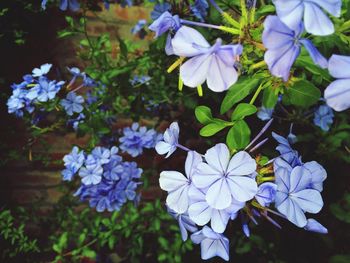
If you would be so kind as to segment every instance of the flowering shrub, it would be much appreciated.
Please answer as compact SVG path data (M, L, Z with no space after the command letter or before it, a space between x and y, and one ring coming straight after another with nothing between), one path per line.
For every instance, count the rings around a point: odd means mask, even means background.
M73 260L82 257L97 258L96 251L119 248L114 236L129 239L134 248L124 247L128 251L122 260L132 262L148 253L144 241L148 224L155 224L149 229L163 251L149 261L183 262L176 250L181 246L180 238L185 242L181 252L191 249L193 244L200 244L201 258L205 260L218 257L229 262L232 248L237 252L241 243L255 242L254 226L265 220L280 230L284 219L301 229L327 235L329 223L320 214L327 196L322 196L325 181L331 174L323 167L328 159L349 163L350 128L348 110L350 106L350 39L347 35L350 29L349 1L334 0L316 1L290 1L276 0L271 3L252 1L235 1L231 2L208 0L159 2L103 1L97 4L82 0L52 1L43 0L40 6L46 11L57 8L74 14L66 17L67 28L57 33L60 38L80 36L78 57L84 62L85 68L69 67L53 79L52 64L44 64L23 77L22 83L12 85L12 94L7 100L8 113L24 119L30 126L30 136L35 139L49 132L75 133L77 137L88 137L84 145L72 146L72 150L63 157L62 174L63 186L69 188L74 201L88 201L89 205L98 212L112 212L96 215L96 224L84 223L84 234L92 227L94 235L88 243L84 237L74 252L65 252L69 240L77 239L75 233L63 232L53 247L57 262L67 257ZM118 37L113 41L107 33L92 38L87 31L89 9L111 8L118 3L123 9L134 4L152 6L151 21L140 19L132 26L130 33L134 39L149 39L149 34L154 36L147 50L139 50L136 42ZM164 208L156 201L153 207L144 196L153 181L159 181L159 187L167 193ZM238 221L243 235L254 240L238 242L239 237L233 236L233 221ZM162 220L172 226L164 237L160 226ZM153 222L142 223L142 217L150 214ZM186 153L186 158L182 160L178 148ZM300 151L295 145L308 145ZM87 249L96 243L95 252ZM336 205L339 219L342 210ZM171 123L162 134L165 123ZM164 157L154 157L155 152ZM176 220L179 228L173 225Z

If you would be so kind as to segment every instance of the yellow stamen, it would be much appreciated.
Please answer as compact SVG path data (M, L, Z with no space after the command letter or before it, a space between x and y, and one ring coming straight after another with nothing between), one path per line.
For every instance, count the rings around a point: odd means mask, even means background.
M167 73L171 73L174 69L181 65L183 61L185 58L186 57L181 57L173 63L167 70Z
M27 87L33 87L37 85L38 84L28 84Z
M183 82L180 76L179 75L178 86L179 91L182 91L183 87Z
M201 85L198 85L197 88L198 95L201 97L203 96L203 90Z

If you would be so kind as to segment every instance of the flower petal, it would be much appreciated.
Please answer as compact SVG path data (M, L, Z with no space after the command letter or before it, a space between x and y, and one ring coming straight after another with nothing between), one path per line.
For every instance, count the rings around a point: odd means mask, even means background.
M326 103L332 108L336 111L342 111L348 109L350 106L350 78L348 79L340 79L333 82L325 89L324 94L324 98L326 99Z
M173 191L183 186L188 184L188 180L182 173L175 171L162 171L160 175L159 181L161 189L162 189L169 192L169 191Z
M311 181L311 172L302 166L298 166L294 168L293 169L290 175L290 185L289 192L292 193L300 191L305 189L310 185Z
M190 205L188 209L188 213L191 220L197 224L197 225L202 226L206 224L210 221L212 214L213 209L207 204L205 200L204 201L195 203Z
M172 209L176 212L181 214L187 211L189 204L189 199L188 194L189 186L187 185L183 185L183 186L173 191L169 192L166 200L167 206Z
M198 164L202 162L202 158L201 155L194 151L189 151L185 162L185 172L188 178L191 179L193 175L197 168Z
M237 200L238 201L243 202L253 199L257 192L257 184L255 180L249 177L237 176L229 176L227 180L228 185L229 183L229 188L231 192L233 198Z
M244 151L240 151L233 156L229 163L227 170L227 174L232 175L238 175L242 176L243 175L247 175L251 174L255 171L257 166L255 161L248 153Z
M307 223L307 221L303 211L291 198L287 198L282 202L277 205L277 201L276 203L276 207L280 213L281 213L286 216L288 220L299 227L304 227ZM276 199L276 200L279 199L278 194L277 192Z
M323 201L320 193L316 190L310 189L306 189L290 195L290 196L293 200L303 211L311 213L317 213L322 209L323 205Z
M198 164L196 172L192 175L192 180L195 186L201 188L205 188L210 186L218 180L222 178L222 174L218 171L210 166L206 163L203 162Z
M212 185L211 185L206 194L206 200L210 206L216 209L224 209L229 207L231 203L232 199L230 190L226 180L223 178L216 182ZM238 200L241 201L247 201L245 200Z
M304 5L305 9L304 14L304 18L305 30L309 33L322 36L329 35L334 33L334 26L332 22L328 17L316 4L307 2L305 0Z
M225 172L228 165L230 159L230 155L229 150L225 144L221 143L220 143L218 144L217 144L213 147L207 150L206 154L205 155L205 159L210 166L219 172L223 173Z
M230 214L224 209L225 210L219 210L215 209L212 211L211 220L211 227L215 232L219 233L223 233L225 230L228 222L230 218Z
M204 83L207 77L209 71L212 58L212 54L202 54L204 55L199 55L192 58L187 61L181 66L180 67L180 76L186 86L194 88Z
M328 69L331 75L335 78L350 78L350 56L334 55L333 54L329 60Z

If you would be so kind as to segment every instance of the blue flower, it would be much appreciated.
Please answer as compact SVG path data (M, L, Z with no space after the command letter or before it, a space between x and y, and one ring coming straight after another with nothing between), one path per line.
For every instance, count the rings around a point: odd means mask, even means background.
M191 235L191 240L196 244L201 244L201 259L206 260L216 256L218 256L222 258L227 261L229 260L229 240L222 234L215 233L212 229L207 226L204 226L203 229Z
M275 199L275 205L279 212L286 216L288 220L299 227L305 227L307 224L307 220L304 213L306 212L315 214L319 212L323 206L322 198L319 191L309 188L311 181L311 174L309 170L302 166L297 166L293 168L287 164L284 168L280 166L275 167L275 175L277 187L277 191Z
M263 121L267 121L271 119L272 117L272 116L274 109L272 108L273 109L265 108L263 105L258 112L257 115L258 118Z
M168 212L169 214L178 221L179 226L181 234L182 240L185 241L187 240L188 236L188 231L192 232L192 233L197 231L198 229L195 223L192 221L187 213L183 213L181 214L177 213L173 210L168 207L167 206Z
M92 154L88 155L85 161L85 165L80 169L79 173L83 178L81 186L74 195L79 196L82 201L88 200L90 207L94 207L98 212L119 210L127 200L134 201L138 201L138 196L136 191L139 184L138 180L142 174L142 169L138 168L136 163L132 162L124 162L118 154L118 149L116 146L109 149L101 147L97 147L93 150L95 157ZM84 182L85 177L89 177L88 182ZM96 181L96 184L88 183L91 181ZM101 160L107 160L102 162L106 164L101 164Z
M139 127L139 123L133 123L131 127L124 128L123 132L123 136L119 138L120 143L120 147L123 151L129 153L133 158L143 153L143 148L149 149L154 148L156 144L162 137L154 130L150 128L148 131L146 127Z
M237 71L235 67L236 57L242 53L242 46L238 44L236 45L222 45L222 40L218 38L214 45L210 46L203 36L196 30L185 26L182 26L177 32L171 42L173 48L174 54L183 57L191 57L187 61L180 66L180 77L185 85L192 88L197 87L206 81L208 88L215 92L221 92L226 90L237 81L238 77Z
M165 33L169 31L177 31L180 27L180 20L178 16L179 15L172 15L168 12L166 11L155 20L149 27L150 30L155 32L155 37L158 37Z
M47 63L42 65L40 66L42 67L33 69L32 74L33 77L40 77L46 75L50 70L52 66L52 64L49 64Z
M85 185L95 185L101 182L102 179L103 169L100 165L96 164L94 165L89 165L82 167L79 171L79 176L82 177L82 183Z
M79 148L76 146L74 146L70 154L65 155L63 159L65 167L74 172L75 173L81 168L84 163L85 159L84 153L83 151L79 151Z
M327 234L328 232L327 228L324 227L324 226L314 219L311 218L307 220L307 224L304 228L305 230L322 234Z
M29 90L26 96L29 100L35 100L35 99L40 102L45 102L54 98L61 88L64 83L63 81L56 83L56 81L50 81L45 77L40 77L38 83L34 87Z
M202 226L206 225L210 220L211 224L211 228L218 233L223 233L225 230L229 219L234 219L237 215L238 211L242 209L245 205L245 202L240 202L233 199L229 207L222 209L217 209L208 204L206 197L207 191L206 189L199 189L193 186L189 188L188 194L190 202L190 205L188 209L189 218L198 225Z
M195 0L194 4L190 6L190 8L192 12L200 21L204 22L204 17L208 16L207 15L207 11L209 7L209 5L207 1L205 0Z
M315 112L313 121L315 125L319 127L324 131L329 131L330 127L333 122L334 115L333 111L329 106L325 105L321 105Z
M154 20L158 19L161 15L167 11L170 11L171 9L171 5L169 3L165 2L163 3L157 3L154 7L153 11L151 13L151 18Z
M158 154L162 155L167 153L166 157L164 158L167 158L176 150L178 146L179 128L178 124L177 122L173 122L170 126L170 127L165 130L163 137L163 141L159 141L155 146L155 148Z
M266 182L258 186L258 191L255 197L259 204L265 207L269 206L272 202L274 202L275 197L277 188L277 185L271 182Z
M302 164L301 160L297 151L292 148L289 141L285 138L273 132L272 133L273 138L280 144L276 147L276 150L280 153L280 157L293 167L297 165L298 165Z
M151 78L152 77L146 76L139 76L135 75L130 81L131 84L134 85L148 84L148 83Z
M201 156L197 153L193 151L189 151L187 156L185 164L185 171L186 175L176 171L165 171L161 172L159 180L160 188L168 192L168 195L166 201L168 207L178 213L183 213L187 211L189 204L189 199L188 192L192 181L192 177L194 172L198 165L202 160Z
M334 33L334 27L332 22L325 14L322 10L323 9L329 13L336 17L340 16L342 1L340 0L325 0L319 1L313 0L309 1L299 0L274 0L273 2L276 7L276 11L279 17L289 28L294 29L298 27L300 23L304 20L305 28L307 32L316 35L329 35Z
M333 77L338 79L334 81L325 89L324 96L328 105L329 106L336 111L342 111L350 108L350 56L333 55L330 59L328 69L330 73Z
M61 0L60 3L60 8L62 11L66 11L68 8L72 11L78 11L80 7L80 5L78 1L76 0Z
M264 25L264 29L262 38L264 46L267 48L264 58L272 75L278 77L282 77L284 81L288 81L291 68L296 59L299 55L301 50L301 45L305 45L304 46L310 55L314 63L323 68L327 68L328 64L327 60L325 59L313 45L312 42L306 39L300 39L304 29L302 24L300 24L293 30L289 28L284 24L281 21L277 16L268 16L265 20Z
M64 108L67 114L67 115L71 116L75 113L80 113L82 112L84 107L80 104L83 104L84 103L84 99L83 97L79 95L79 96L74 92L69 92L66 97L66 99L62 99L60 103Z
M257 186L256 181L249 176L254 173L257 166L255 161L247 152L243 151L237 152L231 159L228 147L224 144L220 143L206 151L205 158L206 162L202 162L198 164L196 173L192 177L193 184L199 189L208 188L206 195L206 200L210 206L216 209L223 209L228 208L231 204L233 199L242 202L250 200L257 194Z
M311 175L311 179L308 186L306 186L310 189L314 189L320 192L324 191L323 190L323 182L327 177L327 173L325 169L318 163L315 161L310 161L312 162L307 162L303 164L303 167L307 169L310 173Z
M65 169L61 172L63 180L66 181L71 181L76 173L76 171L75 171L70 167L69 167Z
M27 92L28 91L21 88L16 88L18 89L14 89L12 94L10 97L7 102L8 109L8 113L14 113L18 116L20 117L24 114L23 113L22 109L25 107L27 99L26 98Z

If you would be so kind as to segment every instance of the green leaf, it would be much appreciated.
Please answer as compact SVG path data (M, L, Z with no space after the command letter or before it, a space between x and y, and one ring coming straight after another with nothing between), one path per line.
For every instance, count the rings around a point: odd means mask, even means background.
M224 99L221 104L220 113L223 114L229 110L233 105L239 102L249 95L254 88L259 84L260 80L259 78L245 78L241 77L239 81L230 87Z
M272 87L268 87L264 89L263 98L263 106L270 109L274 108L277 102L278 98L278 94L276 94L274 89Z
M253 105L246 103L241 103L237 105L237 106L233 112L231 116L231 120L233 121L237 120L242 119L247 116L251 115L257 112L257 108Z
M319 75L323 78L328 81L331 81L331 78L327 70L321 68L313 63L312 59L308 56L300 56L296 61L295 65L303 69L305 69L315 75Z
M210 123L203 127L200 131L200 135L204 137L209 137L214 135L218 132L222 130L226 127L227 127L225 123L226 122L222 122L216 121L217 122Z
M197 106L195 110L195 115L197 119L200 123L205 125L211 123L213 118L212 116L211 109L205 106Z
M226 142L230 150L237 150L245 148L249 143L250 141L250 136L251 132L249 127L245 121L243 120L238 120L229 131L226 138Z
M294 106L308 107L316 103L319 99L321 95L321 93L319 89L314 86L311 82L305 80L301 80L297 82L293 85L294 86L288 88L286 92L291 104L296 105Z

